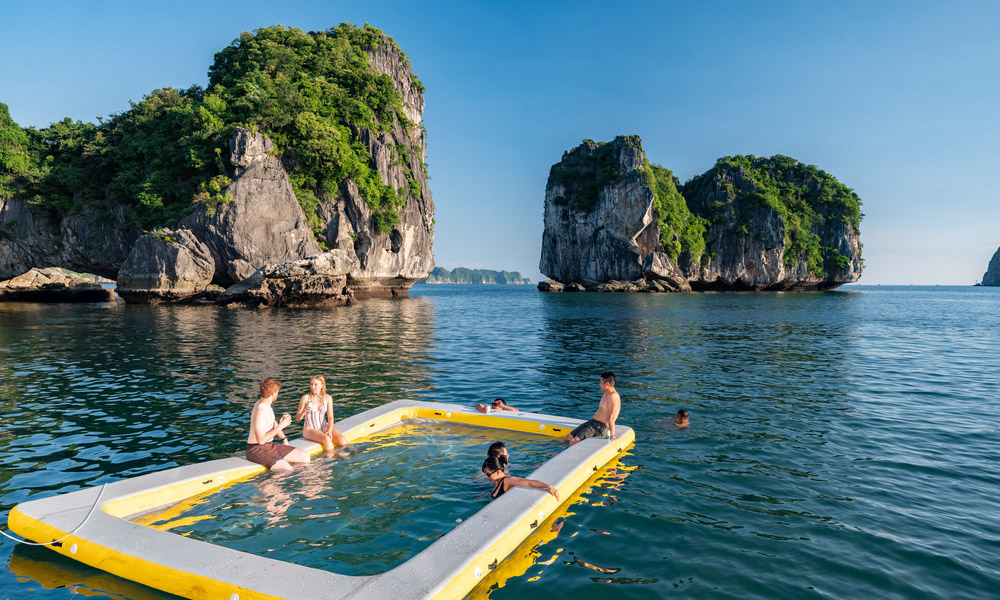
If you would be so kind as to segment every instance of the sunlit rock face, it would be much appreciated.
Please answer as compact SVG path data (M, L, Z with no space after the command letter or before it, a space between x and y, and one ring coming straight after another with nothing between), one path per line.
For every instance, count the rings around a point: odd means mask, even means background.
M655 249L655 236L652 241L648 231L654 223L652 190L638 171L644 157L636 136L619 136L612 142L602 145L589 141L564 154L561 163L553 166L545 192L544 225L539 271L558 282L592 284L617 280L634 280L642 278L641 263L646 254Z
M92 279L84 278L74 273L65 273L55 268L32 268L27 272L5 281L0 281L0 301L49 302L113 302L116 295L114 290L107 289Z
M235 169L233 181L226 189L227 201L211 206L201 206L192 214L180 220L178 228L190 230L196 239L209 248L215 267L213 282L224 287L241 281L265 264L285 262L320 253L321 249L314 238L280 160L271 155L274 144L266 137L239 127L230 142L231 161Z
M216 299L216 303L224 306L237 305L254 308L263 307L296 307L341 306L350 304L353 300L353 294L347 286L347 274L357 267L356 259L343 250L332 250L312 257L273 265L266 265L258 269L249 277L227 289Z
M334 197L324 197L319 211L328 248L345 250L357 259L357 268L349 274L349 286L357 298L405 296L413 283L428 276L433 269L434 207L424 167L426 155L426 133L421 125L424 102L423 94L415 84L409 62L394 44L385 42L368 52L370 68L390 77L403 98L403 112L410 123L405 127L396 120L387 131L374 132L364 126L355 129L358 138L368 150L371 166L378 172L383 184L403 193L407 201L398 210L399 221L387 231L380 230L372 218L372 210L362 196L355 182L348 180L342 184Z
M117 292L127 303L140 304L184 303L195 299L211 285L215 272L215 262L207 246L199 241L189 229L165 230L140 236L119 272L117 282Z
M583 289L597 291L782 290L828 290L859 279L862 266L858 208L860 201L853 192L820 170L785 157L721 159L714 168L679 188L690 218L703 223L704 250L694 257L688 250L670 252L665 243L649 166L637 136L621 136L604 145L589 140L565 154L552 168L546 189L540 271L562 285L538 285L544 291ZM789 219L799 219L784 205L767 196L792 188L796 209L809 213L808 227L800 227L789 236ZM631 281L635 286L601 284Z

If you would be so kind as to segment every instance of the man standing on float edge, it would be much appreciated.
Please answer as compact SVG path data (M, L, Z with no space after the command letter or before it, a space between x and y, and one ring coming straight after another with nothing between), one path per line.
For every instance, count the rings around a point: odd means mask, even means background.
M620 411L621 399L615 388L616 378L613 372L607 372L601 374L600 386L603 393L599 406L592 418L564 436L563 441L567 441L571 446L586 438L604 434L606 429L610 434L610 439L615 439L615 422Z

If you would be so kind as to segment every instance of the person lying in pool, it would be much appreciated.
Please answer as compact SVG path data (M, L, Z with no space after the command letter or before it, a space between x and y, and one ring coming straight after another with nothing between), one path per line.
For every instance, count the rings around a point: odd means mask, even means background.
M494 486L490 496L494 499L498 498L515 486L536 488L543 489L559 500L558 490L549 484L536 480L515 477L508 474L506 470L507 461L506 456L489 456L483 464L482 471Z
M346 457L348 453L337 449L337 446L347 446L347 440L339 430L334 427L334 417L332 397L326 393L325 377L321 376L315 376L310 379L310 392L301 397L295 420L304 420L303 431L303 437L308 440L322 444L327 457Z
M251 461L273 470L294 470L290 463L310 463L310 455L305 451L286 444L277 444L272 441L276 436L287 442L287 437L282 430L291 423L291 416L286 413L276 422L272 404L276 399L281 385L277 380L269 378L262 381L259 388L260 398L252 408L251 415L250 430L247 441L246 458Z
M503 410L508 411L519 412L518 409L508 406L503 398L496 398L489 406L479 403L475 404L476 409L484 413L489 413L491 408L493 411L499 411Z

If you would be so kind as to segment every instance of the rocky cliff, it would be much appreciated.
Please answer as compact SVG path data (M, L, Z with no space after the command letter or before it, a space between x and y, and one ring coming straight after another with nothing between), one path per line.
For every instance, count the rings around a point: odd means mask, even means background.
M990 261L987 270L984 274L982 280L981 285L988 286L1000 286L1000 250L999 248Z
M423 89L398 45L375 28L344 25L327 31L307 33L278 26L244 34L220 54L211 70L212 92L162 90L148 96L130 114L99 126L69 123L60 126L109 144L128 142L127 149L76 155L75 146L46 141L60 132L54 126L32 139L39 166L51 159L49 148L63 148L57 159L84 173L91 168L101 175L71 199L45 200L45 189L64 189L73 178L59 178L60 171L35 168L46 184L20 194L17 187L0 187L0 281L36 267L57 266L117 279L122 297L131 302L185 302L201 294L211 285L227 287L247 279L263 266L289 263L333 249L344 253L336 268L351 267L344 276L350 297L405 296L411 284L429 274L433 267L433 205L425 168L426 134L422 125ZM260 76L249 60L260 60L260 51L299 53L268 83L267 94L299 94L276 114L273 102L245 96L244 78ZM254 121L254 109L275 132L275 137L225 123ZM217 131L233 131L227 162L223 139L213 148ZM149 165L137 149L153 148ZM127 154L127 168L112 161ZM336 294L343 296L346 288L338 282ZM92 197L96 189L107 197Z
M330 249L340 249L357 259L357 266L349 275L349 285L356 298L406 295L408 289L414 282L427 276L434 267L432 247L434 206L425 171L426 133L422 125L424 102L422 88L415 84L409 63L396 46L386 40L367 51L370 68L389 77L402 99L404 115L409 122L406 127L396 119L388 131L377 133L366 127L355 128L359 140L367 148L371 163L386 187L402 191L407 200L398 210L399 222L386 232L375 224L369 204L363 199L355 182L347 180L340 186L335 198L324 196L318 213L325 243Z
M588 141L564 154L561 162L552 167L545 193L544 226L540 265L541 272L560 282L596 283L613 280L634 280L642 277L641 260L655 248L655 232L649 227L655 223L652 190L639 171L644 157L636 136L620 136L607 145Z
M714 168L681 186L670 171L647 161L638 136L621 136L604 145L589 140L569 152L551 170L545 196L544 225L540 270L562 285L540 284L542 290L581 289L752 290L829 289L857 280L861 273L860 200L853 192L822 171L782 156L763 158L738 156L720 159ZM628 286L607 286L613 282L633 282Z
M131 218L132 208L126 205L112 204L100 206L87 206L64 217L60 217L46 207L31 204L15 194L12 198L0 198L0 280L6 280L27 272L34 267L61 267L80 272L97 274L109 278L115 278L121 265L141 231Z

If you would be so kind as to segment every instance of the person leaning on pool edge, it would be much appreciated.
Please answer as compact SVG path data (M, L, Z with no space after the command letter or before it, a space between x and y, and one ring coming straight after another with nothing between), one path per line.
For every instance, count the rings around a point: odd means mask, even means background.
M545 490L559 501L558 490L551 485L541 481L516 477L509 475L506 469L507 463L506 455L488 456L482 465L482 471L494 486L490 496L495 500L515 486L536 488Z
M291 423L291 416L286 413L276 422L273 409L273 403L276 399L281 385L277 380L269 378L262 381L259 388L260 398L254 405L251 412L250 430L247 442L246 459L274 470L294 470L289 462L310 463L309 453L285 444L277 444L272 441L276 436L287 442L287 437L282 430Z
M570 433L566 434L563 439L571 446L586 438L603 435L607 430L610 434L610 439L615 439L615 423L620 411L621 399L615 388L616 378L614 372L606 372L601 374L600 387L603 393L599 406L592 418L579 426Z
M508 406L503 398L495 398L489 407L481 403L476 403L475 406L478 411L484 413L488 413L490 408L494 411L499 411L503 410L508 411L519 412L518 409Z

